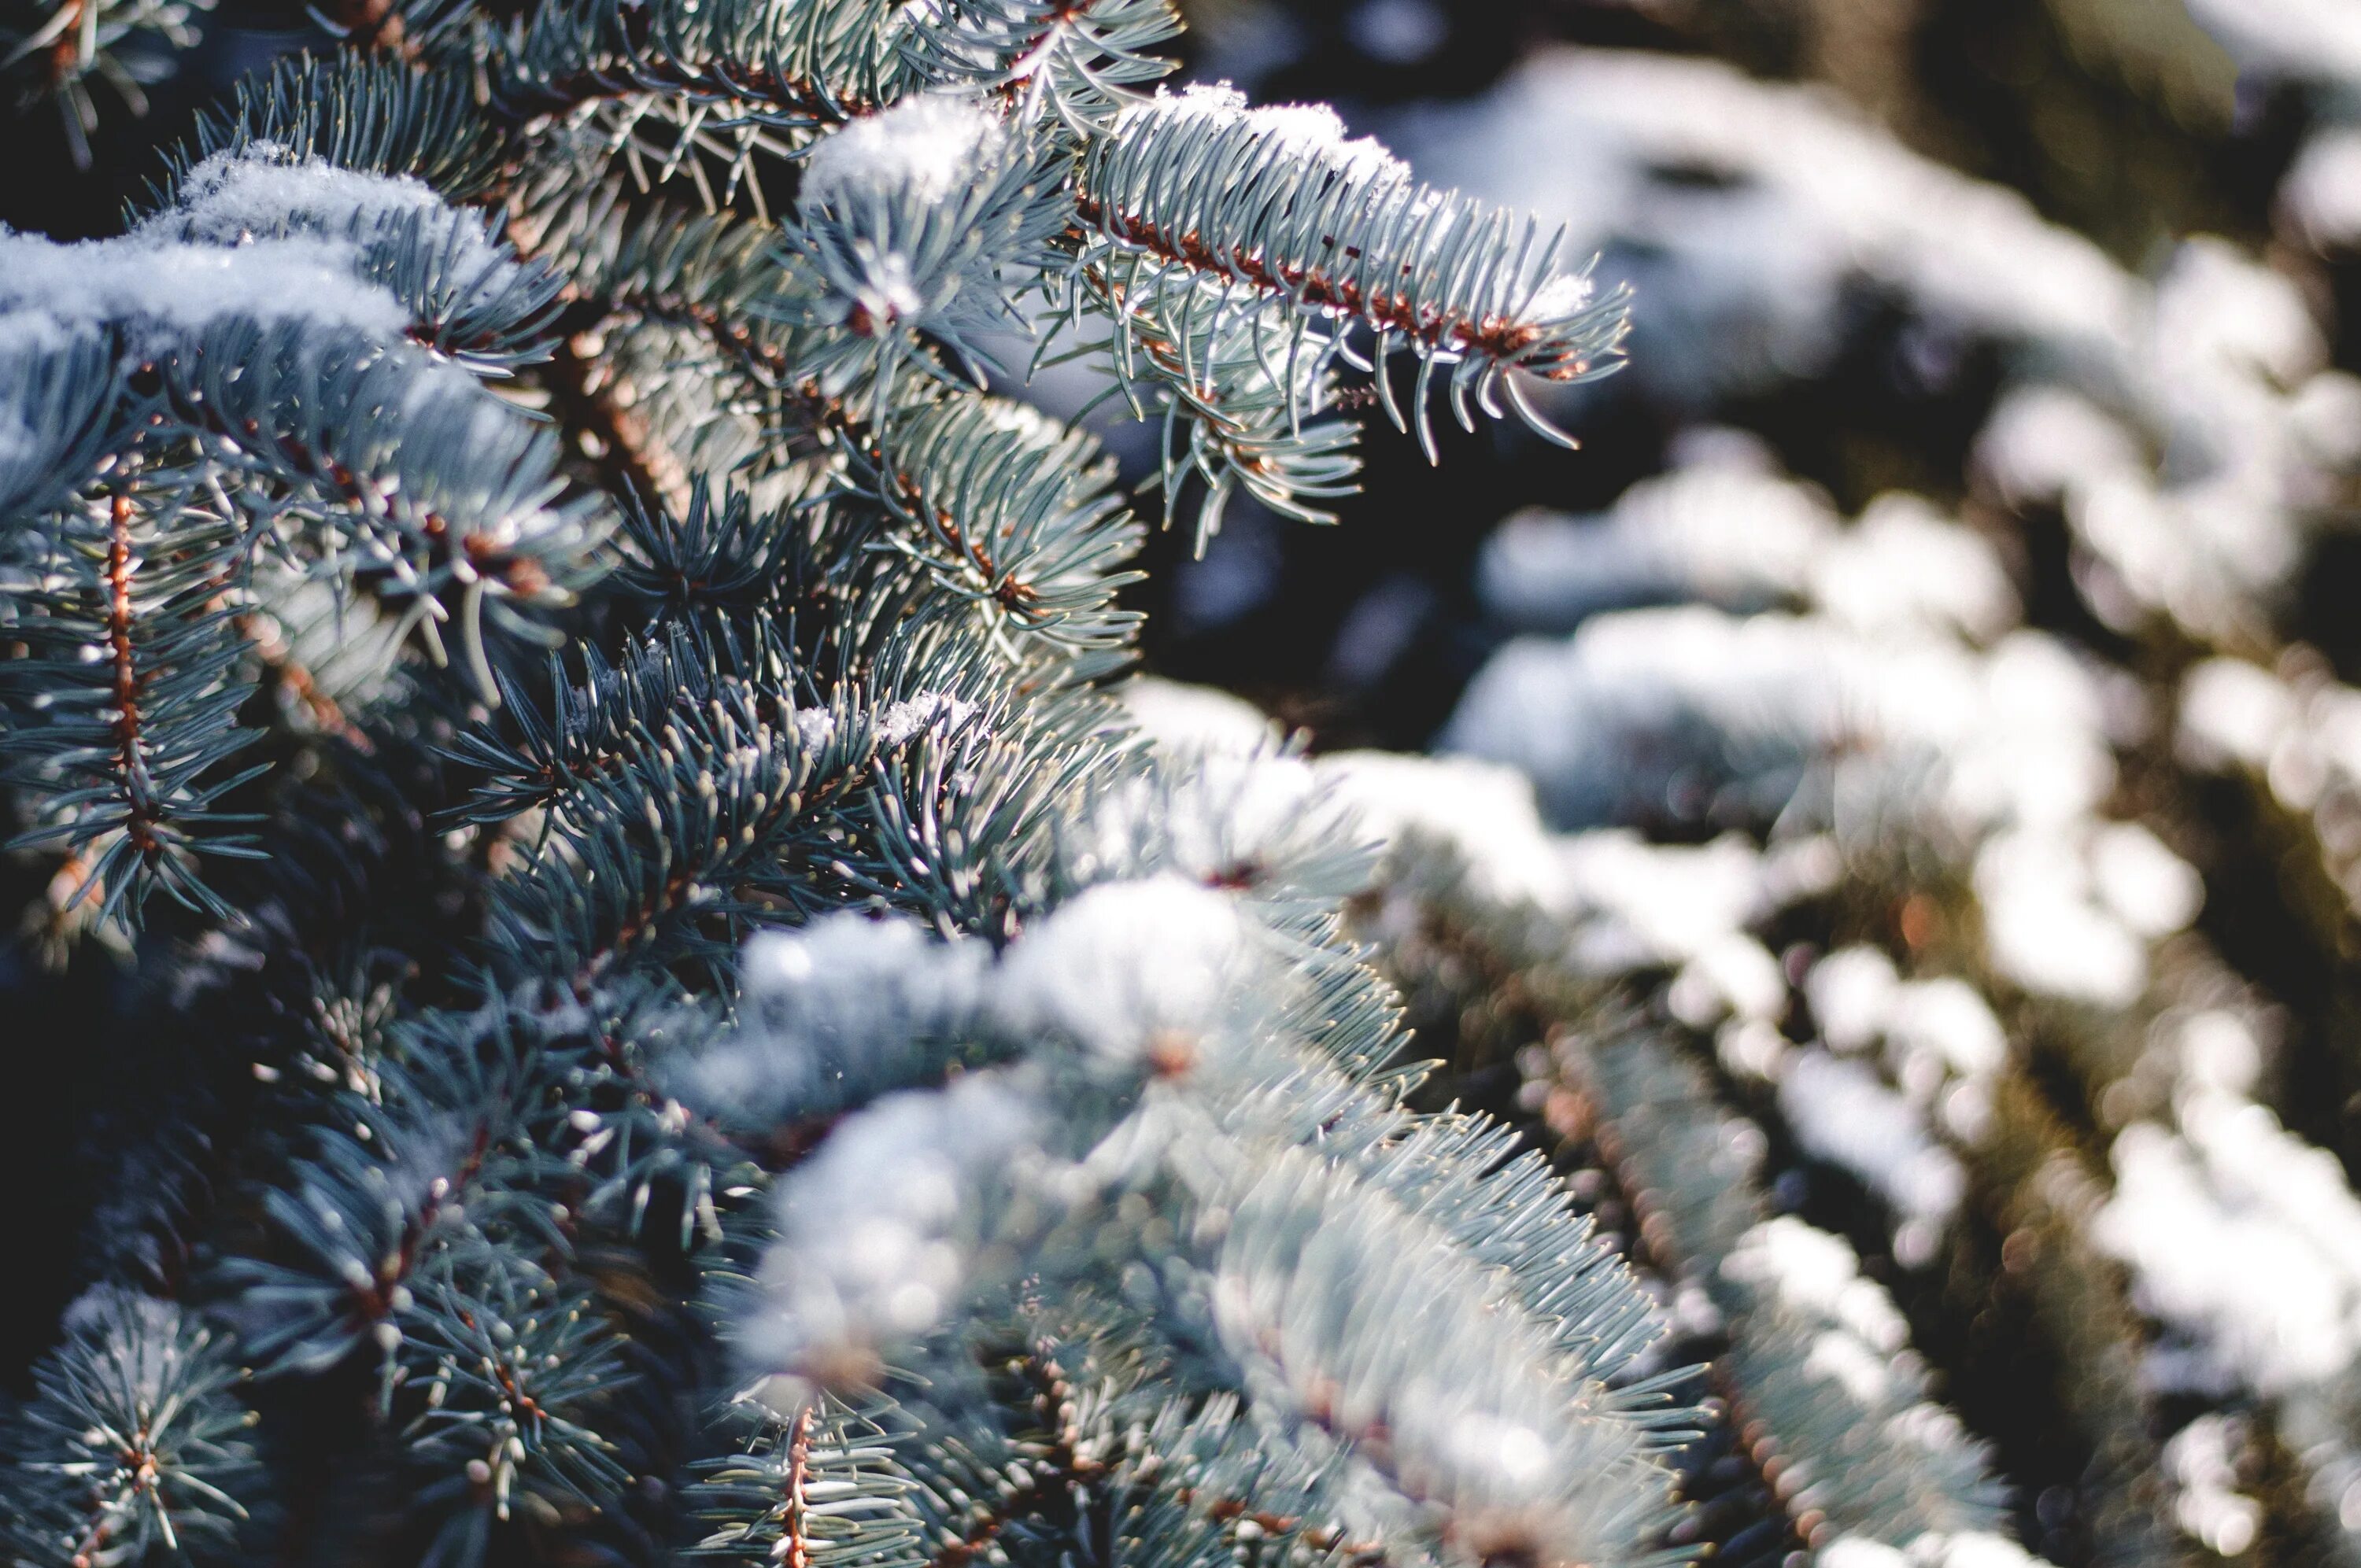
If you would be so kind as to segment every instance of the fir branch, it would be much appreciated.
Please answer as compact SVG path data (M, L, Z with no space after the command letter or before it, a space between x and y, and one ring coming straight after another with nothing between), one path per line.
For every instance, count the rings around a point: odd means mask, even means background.
M502 39L491 73L496 99L513 115L548 116L598 99L643 93L725 107L779 126L810 127L841 123L897 95L906 80L892 44L897 28L886 0L871 0L785 12L743 0L705 5L667 0L647 6L617 5L616 0L569 0L538 8Z
M1198 554L1219 530L1228 499L1238 488L1282 516L1311 523L1334 522L1336 515L1315 504L1356 491L1357 423L1320 415L1343 405L1333 376L1334 344L1298 333L1285 321L1285 302L1235 299L1225 286L1172 288L1158 278L1141 287L1143 258L1111 252L1083 262L1078 280L1084 295L1118 323L1106 345L1136 417L1147 418L1161 405L1164 513L1168 521L1179 516L1179 495L1193 471L1205 487L1191 524ZM1188 425L1186 455L1177 448L1178 425Z
M818 1396L784 1420L763 1420L744 1453L704 1462L690 1493L691 1506L714 1527L694 1548L695 1553L807 1568L919 1568L923 1563L909 1481L899 1462L906 1442L902 1413L873 1401L857 1407Z
M953 0L918 31L910 48L921 71L933 80L986 86L1032 114L1047 109L1079 136L1100 129L1137 87L1170 73L1175 62L1148 52L1180 35L1182 22L1171 0Z
M0 1537L25 1561L68 1563L75 1568L102 1568L141 1561L155 1552L214 1552L234 1548L256 1505L259 1466L244 1434L253 1419L231 1393L243 1377L221 1335L173 1303L104 1286L81 1298L68 1311L64 1342L34 1369L34 1399L10 1412L2 1436L15 1481L9 1508L0 1516Z
M1027 1446L1022 1482L976 1508L957 1536L934 1552L928 1568L963 1568L986 1552L1016 1522L1036 1519L1056 1507L1071 1508L1074 1495L1105 1472L1104 1463L1081 1452L1081 1435L1075 1421L1074 1392L1050 1345L1041 1344L1011 1361L1007 1367L1025 1386L1028 1413L1044 1437Z
M0 81L16 74L33 79L20 87L27 96L54 98L66 133L70 154L79 170L91 168L91 138L102 124L94 87L104 85L131 115L141 116L148 111L146 89L161 73L147 51L189 49L202 35L199 18L212 8L211 0L22 0L9 14L0 15Z
M1421 185L1374 141L1346 142L1332 112L1318 108L1252 109L1228 90L1196 88L1130 105L1088 152L1079 184L1081 214L1101 235L1179 280L1205 274L1290 304L1300 313L1356 323L1374 334L1378 389L1399 427L1414 425L1432 457L1428 393L1437 368L1446 368L1450 407L1464 427L1474 429L1469 396L1497 418L1499 393L1539 433L1555 433L1532 408L1522 379L1569 385L1611 370L1626 321L1622 295L1596 299L1585 275L1562 269L1555 241L1543 243L1532 220ZM1385 356L1399 344L1420 360L1417 394L1407 422L1384 374Z
M240 544L226 521L183 494L120 488L55 526L50 549L30 565L36 577L17 590L18 632L32 656L2 665L15 718L0 750L15 775L46 801L46 818L18 838L18 844L65 844L82 857L86 880L72 898L98 897L100 918L133 917L151 889L219 919L230 912L197 876L197 856L253 853L221 802L253 773L231 768L236 753L255 737L229 722L252 688L237 671L241 646L222 600Z

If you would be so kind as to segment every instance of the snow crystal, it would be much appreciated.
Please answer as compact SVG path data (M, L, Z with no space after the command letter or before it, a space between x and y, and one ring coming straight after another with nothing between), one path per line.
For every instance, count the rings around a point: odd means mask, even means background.
M799 745L807 752L818 752L825 750L834 740L837 730L836 716L831 709L815 707L799 709L793 714L792 722Z
M931 93L908 95L878 113L855 119L817 143L806 160L797 201L807 208L839 207L849 200L897 197L936 203L966 185L1002 154L1008 136L999 118L979 102L962 96Z
M897 747L907 744L930 728L948 733L962 728L981 710L974 702L943 694L926 694L890 704L875 715L875 736L878 746Z

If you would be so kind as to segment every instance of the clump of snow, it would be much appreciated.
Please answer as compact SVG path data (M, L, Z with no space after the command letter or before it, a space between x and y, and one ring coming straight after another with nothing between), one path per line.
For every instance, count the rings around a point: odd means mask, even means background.
M1816 1562L1823 1568L1912 1568L1909 1559L1896 1547L1861 1536L1844 1536L1829 1541L1816 1552Z
M2263 1071L2264 1046L2248 1018L2217 1007L2173 1019L2174 1066L2180 1082L2195 1090L2211 1091L2235 1097L2252 1096Z
M1905 1102L1953 1137L1971 1145L1982 1136L1989 1115L1992 1086L2006 1061L2006 1033L1983 997L1969 983L1951 975L1904 981L1885 953L1861 946L1838 949L1821 959L1806 977L1804 989L1826 1045L1841 1055L1861 1056L1875 1050Z
M445 207L426 186L408 178L338 170L318 160L295 161L279 146L261 143L210 156L189 171L175 204L147 218L117 238L62 245L37 236L0 233L0 350L52 348L111 324L128 328L134 354L164 353L188 334L226 316L269 322L297 318L397 341L410 319L393 294L366 278L359 242L389 220L421 214L447 215L445 241L468 270L479 273L506 263L478 219Z
M1921 499L1897 494L1881 497L1811 560L1808 598L1834 620L1872 634L1905 635L1929 629L1951 631L1975 641L1990 641L2015 623L2021 612L2015 590L1992 545Z
M1985 1531L1945 1532L1929 1530L1913 1539L1905 1550L1860 1535L1840 1537L1818 1548L1813 1559L1822 1568L2044 1568L2042 1561L2005 1536Z
M939 203L972 182L1006 148L1007 131L998 116L976 99L951 94L924 93L906 96L877 113L853 119L816 144L805 160L797 201L809 209L840 206L849 201L910 200L924 203Z
M1101 884L1069 900L1008 949L998 976L993 1003L998 1014L1018 1031L1055 1030L1104 1058L1132 1066L1178 1041L1191 1058L1223 1037L1238 998L1268 975L1268 960L1231 898L1170 874L1136 882Z
M727 1042L697 1061L687 1075L684 1097L721 1113L733 1123L766 1125L831 1107L847 1087L856 1091L896 1053L941 1033L973 1013L981 1001L990 953L982 942L939 942L927 928L906 917L875 920L850 912L834 915L800 929L757 935L744 948L740 1023Z
M947 1319L962 1295L973 1256L992 1233L994 1197L1035 1148L1041 1112L1023 1095L992 1075L966 1074L947 1088L895 1093L847 1119L811 1157L780 1180L774 1202L779 1236L760 1268L764 1307L746 1323L746 1349L762 1365L826 1384L873 1377L881 1349L920 1334Z
M1565 826L1671 820L1771 821L1817 772L1865 766L1905 783L1934 815L1965 828L2065 821L2087 813L2114 783L2103 703L2093 682L2057 642L2035 633L2014 632L1981 656L1943 637L1866 637L1822 618L1771 614L1737 619L1698 605L1596 616L1563 642L1523 638L1508 644L1477 674L1438 741L1442 747L1517 765L1532 774L1551 817Z
M1788 989L1776 959L1746 927L1778 907L1779 887L1763 855L1732 835L1700 847L1655 846L1625 830L1569 835L1558 849L1566 893L1561 908L1573 927L1566 958L1579 970L1601 975L1659 969L1677 970L1669 998L1676 1011L1701 1026L1726 1013L1741 1019L1769 1020L1784 1009Z
M1831 952L1815 965L1806 979L1805 992L1823 1039L1833 1050L1849 1054L1864 1051L1874 1045L1885 1030L1902 984L1896 966L1882 950L1865 946L1852 946Z
M2335 127L2310 138L2280 184L2278 199L2290 222L2314 246L2323 249L2361 247L2361 126Z
M2183 1336L2180 1353L2155 1357L2150 1375L2167 1385L2216 1394L2241 1384L2269 1396L2314 1387L2348 1373L2361 1351L2361 1209L2334 1157L2287 1133L2267 1109L2235 1095L2199 1088L2181 1101L2179 1133L2147 1122L2125 1127L2113 1147L2116 1190L2094 1223L2093 1239L2133 1269L2136 1298L2145 1310Z
M2088 855L2093 883L2101 902L2130 929L2144 938L2156 939L2187 927L2198 914L2204 897L2203 883L2195 869L2172 852L2143 824L2115 821L2094 828Z
M2361 15L2334 0L2189 0L2189 14L2224 45L2244 68L2285 80L2347 83L2361 78Z
M1488 541L1477 565L1477 587L1489 612L1520 630L1565 631L1598 611L1698 600L1738 610L1767 608L1795 597L1836 530L1833 514L1817 491L1752 467L1711 461L1635 484L1607 513L1579 519L1532 510L1510 516Z
M947 734L967 725L981 710L973 701L939 693L929 693L891 703L875 715L875 737L881 747L905 746L929 729Z
M2081 485L2112 475L2139 475L2147 461L2139 442L2125 424L2081 393L2055 385L2035 384L2010 390L1996 403L1978 438L1974 463L2004 499L2018 507L2059 502Z
M1791 1508L1820 1511L1860 1564L1890 1563L1892 1504L1878 1496L1882 1480L1898 1473L1942 1476L1937 1487L1971 1492L1987 1465L1980 1447L1951 1413L1927 1398L1926 1372L1907 1345L1906 1324L1885 1290L1861 1275L1858 1257L1843 1239L1783 1216L1748 1230L1723 1259L1719 1273L1734 1293L1733 1310L1743 1321L1731 1338L1734 1370L1764 1427L1784 1436L1808 1431L1815 1441L1784 1456L1777 1486ZM1912 1552L1932 1537L1924 1521L1952 1517L1964 1525L1980 1521L1987 1509L1956 1495L1923 1497L1905 1517L1916 1519L1901 1550Z
M1320 785L1354 816L1359 834L1390 850L1420 839L1449 847L1462 861L1471 895L1507 906L1527 904L1552 909L1564 906L1567 890L1554 839L1541 819L1531 780L1516 769L1464 758L1431 758L1369 751L1331 753L1313 763Z
M424 249L438 256L478 301L493 298L522 269L521 264L496 238L489 220L478 214L447 205L425 184L413 177L345 170L317 159L300 159L277 144L260 142L211 155L192 168L176 187L174 205L142 223L140 230L183 240L235 247L300 233L365 240L407 220L418 224Z
M1733 619L1700 606L1596 616L1563 642L1520 639L1496 653L1471 683L1439 740L1442 749L1517 764L1532 776L1553 820L1571 828L1662 818L1768 817L1792 795L1813 759L1836 748L1852 730L1842 648L1828 629L1784 615Z
M0 234L0 349L50 349L118 323L129 330L134 353L159 354L219 319L235 316L267 322L297 318L387 338L400 335L407 318L391 294L357 279L358 249L351 240L296 234L241 246L157 242L136 231L119 239L62 244L32 235Z
M1909 1568L2046 1568L2044 1562L2004 1536L1987 1531L1929 1532L1912 1540L1905 1553Z
M1572 248L1602 251L1601 280L1631 283L1653 305L1635 321L1631 374L1664 400L1697 406L1816 376L1846 346L1850 305L1862 294L1902 301L1913 315L1903 341L1939 378L1967 336L2002 345L2015 387L1996 418L1984 465L2020 496L2046 489L2064 502L2075 541L2091 560L2083 586L2102 617L2123 630L2158 610L2212 641L2263 626L2301 560L2306 512L2330 495L2327 472L2354 465L2353 422L2323 415L2361 400L2326 364L2324 344L2293 283L2213 239L2183 245L2154 288L2125 272L2082 238L2043 222L2020 197L1919 159L1813 90L1763 84L1719 65L1633 51L1565 50L1536 56L1480 104L1404 115L1390 129L1429 176L1569 223ZM2313 173L2290 181L2288 201L2332 229L2346 144L2323 137ZM2257 37L2336 35L2311 20L2259 27ZM2019 397L2046 400L2039 419L2015 418ZM1548 148L1546 155L1501 159L1500 147ZM1876 609L1876 600L1848 593L1830 602ZM2072 421L2052 418L2079 400Z
M1311 763L1297 754L1271 746L1267 730L1261 749L1241 751L1166 750L1142 773L1114 784L1060 832L1062 875L1077 885L1169 872L1202 886L1236 892L1272 913L1330 911L1367 885L1371 865L1344 805L1328 798Z
M1166 750L1197 753L1246 753L1268 748L1276 731L1275 722L1246 700L1215 688L1142 676L1125 683L1116 693L1144 735Z
M1883 1288L1861 1274L1859 1256L1844 1240L1792 1216L1780 1216L1752 1229L1721 1262L1720 1273L1751 1288L1758 1299L1822 1321L1882 1357L1902 1351L1908 1340L1907 1324Z
M1902 294L1939 324L2058 348L2102 368L2120 361L2144 303L2143 290L2087 241L2042 221L2024 199L1916 156L1820 92L1754 82L1726 65L1638 51L1559 49L1532 57L1493 93L1464 108L1423 109L1391 121L1386 129L1428 178L1568 225L1571 252L1602 252L1601 280L1632 282L1653 305L1636 320L1631 373L1672 397L1691 401L1817 371L1841 345L1830 324L1858 279Z
M2291 736L2301 712L2295 692L2269 672L2241 660L2216 657L2194 665L2182 679L2177 747L2183 760L2196 766L2218 769L2231 765L2259 773L2269 767L2284 741Z
M2351 907L2361 909L2361 836L2353 827L2361 799L2361 690L2335 682L2323 668L2290 661L2282 675L2226 657L2200 663L2188 673L2181 690L2176 747L2180 759L2194 767L2216 773L2242 772L2261 784L2282 810L2308 819L2323 867Z
M1957 1158L1930 1139L1917 1108L1858 1061L1811 1051L1792 1052L1777 1086L1780 1110L1806 1154L1850 1172L1885 1202L1896 1216L1895 1255L1906 1266L1921 1266L1933 1259L1936 1245L1966 1195L1967 1175Z
M2146 944L2117 913L2103 903L2090 867L2072 843L2048 833L2013 832L1995 836L1976 853L1972 881L1983 916L1986 955L1995 972L2031 993L2065 999L2104 1010L2120 1010L2138 1000L2149 973Z
M2257 1538L2264 1517L2260 1502L2238 1490L2236 1455L2246 1447L2244 1424L2238 1418L2211 1411L2193 1420L2163 1446L2161 1470L2175 1489L2172 1504L2175 1520L2186 1533L2222 1557L2235 1557L2244 1554Z
M1225 84L1192 84L1176 91L1166 89L1125 109L1116 134L1138 129L1143 122L1187 129L1199 137L1245 127L1268 153L1296 159L1316 159L1344 178L1391 182L1409 179L1409 169L1373 137L1352 138L1334 109L1325 104L1251 105L1242 93Z
M2304 512L2329 493L2333 473L2356 462L2352 427L2341 413L2361 399L2350 378L2326 367L2326 345L2294 283L2216 240L2184 244L2160 280L2119 383L2090 381L2079 391L2028 386L2001 400L1978 444L1979 466L2004 498L2015 503L2061 504L2076 544L2087 558L2077 577L2102 619L2125 631L2159 611L2203 641L2251 638L2263 631L2301 557Z

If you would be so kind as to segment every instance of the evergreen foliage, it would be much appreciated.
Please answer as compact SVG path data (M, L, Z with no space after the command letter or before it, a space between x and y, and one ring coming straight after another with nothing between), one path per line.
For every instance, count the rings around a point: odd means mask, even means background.
M1165 435L1164 510L1210 536L1234 490L1309 518L1355 471L1338 389L1358 377L1405 426L1536 410L1526 389L1610 367L1623 317L1530 223L1428 188L1323 112L1148 91L1178 18L1162 1L557 0L522 11L429 2L342 24L346 48L273 67L203 120L119 237L74 247L0 235L0 594L7 781L56 953L104 939L184 1000L172 1045L193 1090L155 1112L153 1189L126 1192L32 1396L7 1414L9 1548L18 1561L651 1561L676 1553L879 1568L984 1561L1647 1563L1681 1560L1669 1454L1693 1419L1652 1353L1656 1317L1545 1162L1488 1117L1421 1110L1397 1003L1342 926L1370 864L1300 759L1268 740L1247 764L1157 751L1110 695L1137 628L1116 598L1145 534L1094 441L991 389L1031 361L1081 355ZM158 21L89 7L29 32L35 49Z

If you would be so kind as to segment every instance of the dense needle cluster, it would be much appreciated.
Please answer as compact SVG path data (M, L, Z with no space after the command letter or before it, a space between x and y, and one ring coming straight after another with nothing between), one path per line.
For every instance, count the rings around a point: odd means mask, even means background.
M380 12L335 57L280 65L206 119L120 237L74 247L0 235L0 746L20 852L44 857L33 919L56 960L112 944L146 981L170 1068L82 1255L83 1294L6 1431L0 1514L14 1561L654 1561L682 1551L832 1568L1004 1562L1643 1564L1678 1557L1669 1450L1685 1428L1650 1306L1541 1157L1484 1116L1420 1109L1396 1000L1343 930L1371 865L1301 760L1267 738L1248 759L1152 745L1115 695L1137 619L1115 602L1143 533L1092 438L987 389L1071 355L1165 432L1165 504L1209 534L1234 489L1303 517L1352 481L1351 425L1323 414L1357 377L1403 425L1533 409L1528 388L1609 368L1622 319L1528 222L1429 188L1320 110L1253 108L1233 93L1146 93L1177 17L1159 0L664 0L474 8L436 2Z

